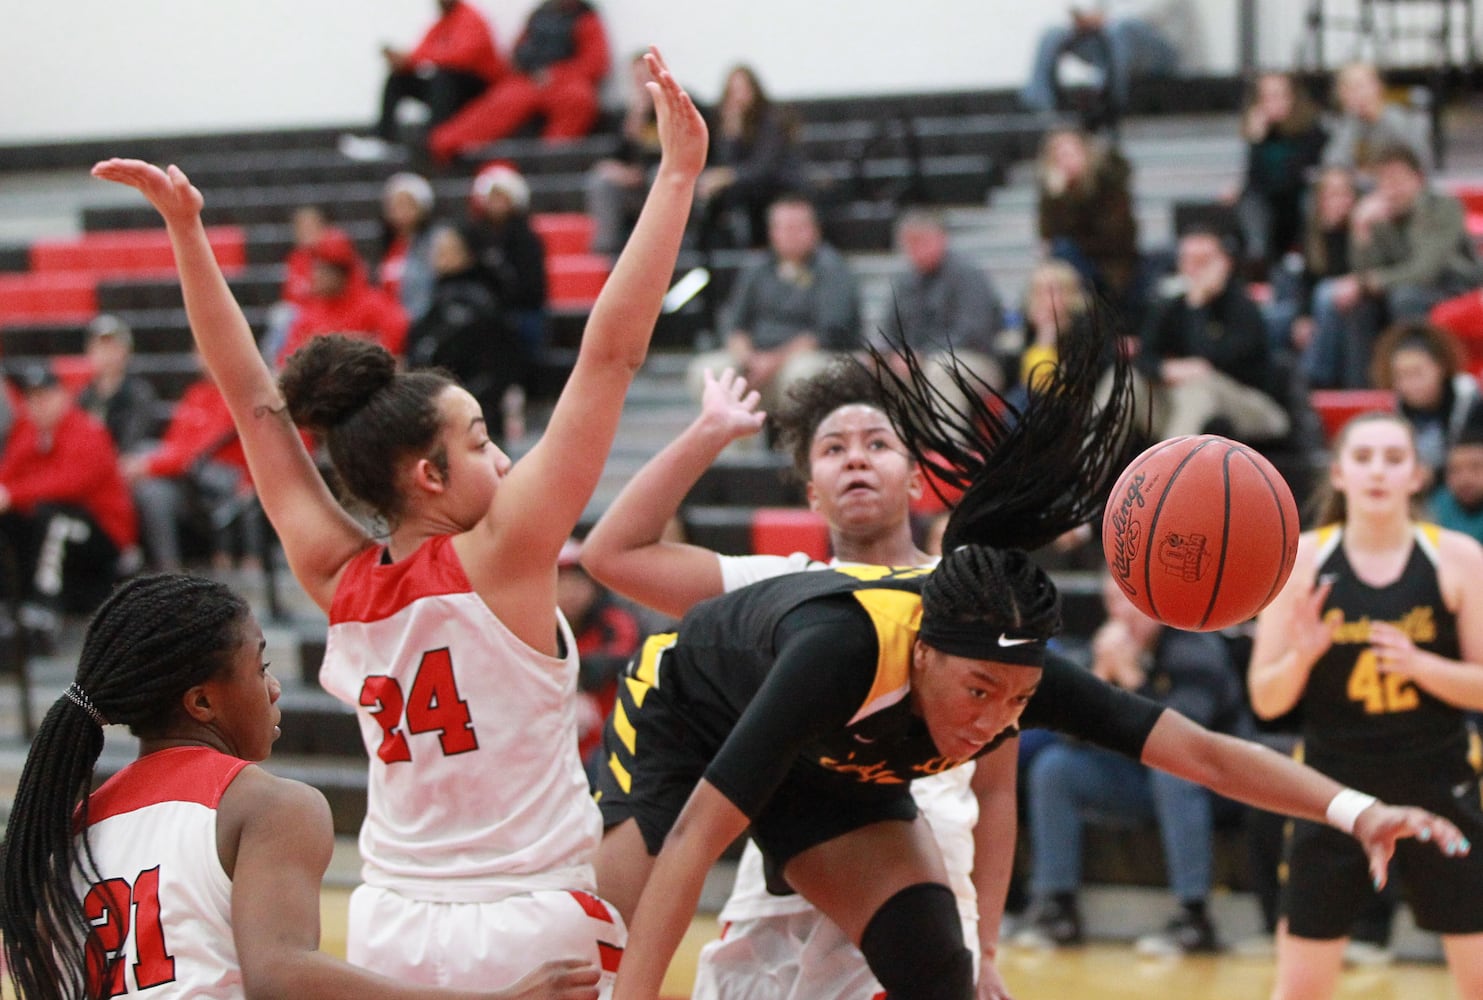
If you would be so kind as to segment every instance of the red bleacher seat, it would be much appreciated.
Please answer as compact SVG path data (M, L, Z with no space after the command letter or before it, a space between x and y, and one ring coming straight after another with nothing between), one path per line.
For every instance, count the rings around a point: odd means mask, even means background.
M542 241L548 256L575 254L586 254L590 251L595 224L591 217L583 213L538 213L531 216L531 228Z
M1379 389L1340 389L1336 390L1311 390L1310 401L1323 426L1326 438L1330 440L1347 421L1358 414L1375 410L1392 411L1396 409L1396 397L1394 391Z
M72 240L43 240L32 244L30 262L33 273L90 273L97 276L151 276L174 273L174 262L168 236L163 229L94 232ZM207 228L208 237L223 269L229 272L245 267L247 260L245 231L239 226L216 226Z
M34 322L85 322L97 313L96 276L90 273L60 272L27 273L0 275L0 325L15 325Z
M831 557L827 523L823 517L814 511L796 508L757 508L751 520L752 551L757 554L788 555L795 552L802 552L817 560L826 561Z
M597 297L610 271L610 262L605 256L586 254L567 254L547 257L548 298L553 309L584 305L590 307Z

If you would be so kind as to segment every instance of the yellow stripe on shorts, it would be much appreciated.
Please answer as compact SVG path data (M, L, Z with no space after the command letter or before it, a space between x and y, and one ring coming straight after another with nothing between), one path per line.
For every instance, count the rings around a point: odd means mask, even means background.
M613 720L614 730L631 756L635 753L636 741L636 730L628 718L622 699L616 701L613 713Z
M623 767L616 754L611 754L608 763L610 770L618 782L619 786L625 794L630 793L632 781L631 776L627 769Z

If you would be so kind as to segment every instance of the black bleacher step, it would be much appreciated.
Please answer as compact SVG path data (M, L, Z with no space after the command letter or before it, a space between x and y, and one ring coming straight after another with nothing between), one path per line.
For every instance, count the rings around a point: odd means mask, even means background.
M789 457L770 449L762 448L756 451L725 456L709 467L687 494L684 503L690 506L751 507L768 506L801 506L804 502L804 490L792 473Z
M275 753L298 754L321 757L365 759L356 713L317 686L311 688L285 689L278 703L282 716L280 723L281 736L275 745Z
M751 523L755 508L748 506L713 506L697 505L681 507L680 518L684 526L686 541L716 552L731 555L749 554L752 550Z
M99 311L142 310L164 310L180 308L182 301L178 277L172 275L158 277L107 279L99 282L97 290ZM276 265L259 265L242 269L229 276L228 282L237 301L244 306L270 306L279 299L283 280L283 267Z
M305 204L329 205L337 222L373 221L380 216L380 184L361 182L245 187L208 193L202 215L207 224L252 226L284 223L296 208ZM983 155L922 156L919 167L927 199L942 203L979 202L985 198L995 176L994 163ZM811 173L843 191L858 178L873 186L901 182L912 176L913 162L903 156L863 161L833 160L811 165ZM585 210L584 174L572 173L529 178L533 212L579 212ZM91 206L83 210L83 227L89 231L158 228L158 216L149 205ZM457 204L467 193L468 181L461 178L444 178L433 183L440 203Z
M28 271L30 267L30 245L0 245L0 273L18 273Z
M0 163L4 170L38 170L89 166L101 159L117 156L138 158L160 163L186 163L192 156L219 153L230 155L261 150L289 150L310 147L333 148L343 128L312 127L265 130L188 134L150 138L130 137L98 138L76 141L0 146Z

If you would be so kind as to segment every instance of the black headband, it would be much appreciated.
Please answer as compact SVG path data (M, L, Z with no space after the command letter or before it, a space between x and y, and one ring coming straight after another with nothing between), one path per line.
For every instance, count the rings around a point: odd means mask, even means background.
M1043 667L1047 647L1044 640L1032 637L1017 637L996 629L991 629L982 623L938 622L924 615L918 637L929 646L946 654L974 659L1037 667Z

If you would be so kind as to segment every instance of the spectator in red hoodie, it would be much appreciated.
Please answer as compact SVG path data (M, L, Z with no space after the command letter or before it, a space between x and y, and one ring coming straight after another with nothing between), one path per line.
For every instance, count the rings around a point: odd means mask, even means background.
M532 11L514 49L512 70L446 122L431 130L428 147L435 158L445 161L469 149L507 137L539 113L545 118L541 137L549 141L571 140L589 134L599 114L598 88L609 69L610 53L605 31L593 7L584 0L544 0Z
M313 248L330 226L330 219L324 209L317 205L307 204L295 208L291 220L293 245L284 259L284 279L278 300L269 309L260 345L264 357L271 365L281 351L289 330L297 316L301 306L309 298L313 267Z
M402 101L410 98L426 105L431 127L441 125L507 75L508 68L496 49L493 32L485 17L471 4L460 0L437 0L440 16L411 52L383 45L382 54L390 71L383 90L381 111L374 138L342 136L340 146L342 153L356 159L376 159L386 156L388 145L399 141L397 111Z
M25 367L15 378L23 395L23 413L0 456L0 535L10 547L19 578L5 583L23 592L22 625L44 638L54 637L61 612L88 612L107 596L129 555L136 558L137 529L134 508L120 471L112 438L101 422L78 407L49 365Z
M241 443L222 393L208 376L190 385L174 407L170 421L158 446L147 452L126 457L120 462L124 477L131 485L139 516L145 552L152 567L163 572L181 571L181 529L187 519L201 525L210 537L212 567L222 569L231 567L234 550L240 549L243 569L258 567L264 528L253 503L254 493Z
M299 310L275 359L279 364L312 337L329 333L360 335L378 342L395 356L401 357L409 324L408 316L400 303L370 283L365 264L349 237L341 229L326 229L310 250L311 264L310 294Z

